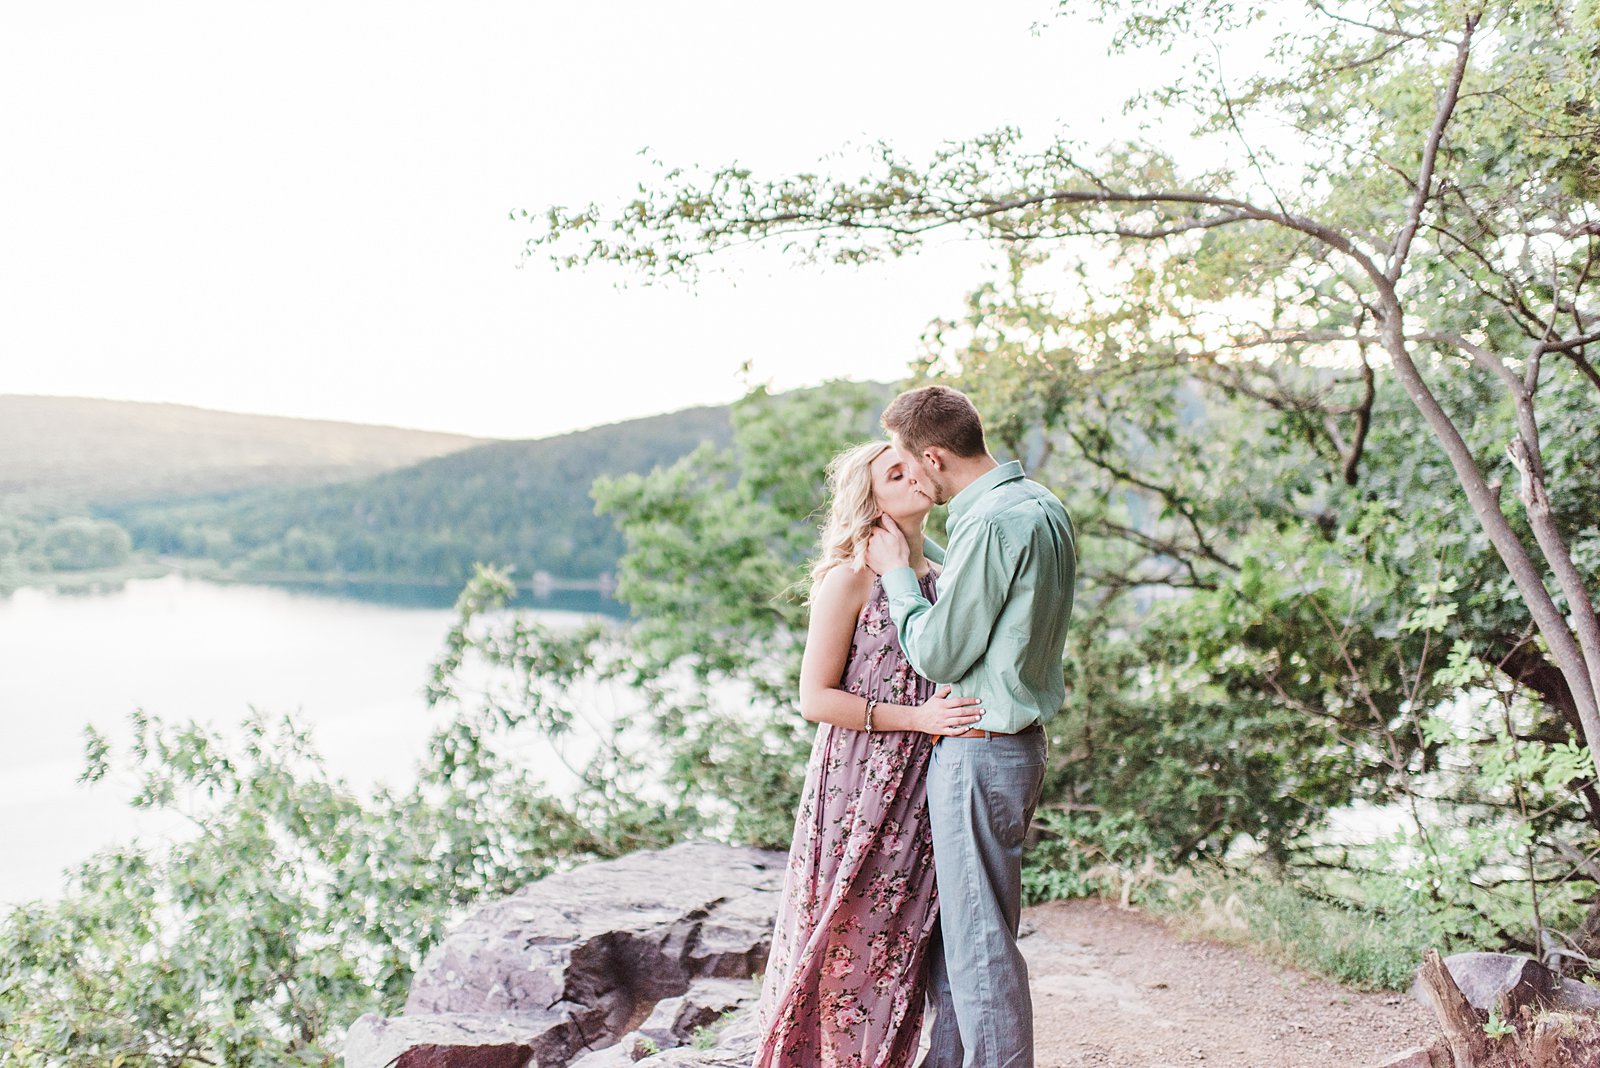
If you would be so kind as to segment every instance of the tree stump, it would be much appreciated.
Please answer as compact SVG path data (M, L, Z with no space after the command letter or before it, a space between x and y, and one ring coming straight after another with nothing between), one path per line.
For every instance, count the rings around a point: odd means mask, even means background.
M1483 1018L1468 1002L1436 951L1430 948L1425 954L1419 978L1448 1045L1456 1068L1479 1068L1488 1051L1487 1037L1483 1031Z
M1516 1037L1520 1054L1530 1068L1553 1068L1561 1063L1561 1022L1547 1018L1538 1020L1526 1034L1520 1031Z

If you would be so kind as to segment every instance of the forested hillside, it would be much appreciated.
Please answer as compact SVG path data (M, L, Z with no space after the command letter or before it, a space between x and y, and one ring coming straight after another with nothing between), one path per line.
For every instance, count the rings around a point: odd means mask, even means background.
M706 441L724 445L730 436L727 407L704 407L537 440L492 442L373 477L323 486L261 489L179 503L106 509L103 514L131 532L134 547L169 556L214 559L235 575L259 577L356 576L425 582L460 583L477 561L512 566L524 582L537 570L565 580L587 580L613 570L623 547L610 519L596 516L589 490L596 476L641 472L675 461Z

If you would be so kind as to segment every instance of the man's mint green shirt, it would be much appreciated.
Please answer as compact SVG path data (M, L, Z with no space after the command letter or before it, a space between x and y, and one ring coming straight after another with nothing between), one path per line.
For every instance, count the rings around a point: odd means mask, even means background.
M949 502L948 537L936 604L923 597L911 567L898 568L881 576L899 641L914 669L933 682L951 685L953 695L981 697L985 712L977 727L1009 734L1052 717L1064 703L1063 650L1073 600L1076 566L1075 531L1062 503L1047 489L1025 477L1020 463L1013 461L998 466L966 487Z

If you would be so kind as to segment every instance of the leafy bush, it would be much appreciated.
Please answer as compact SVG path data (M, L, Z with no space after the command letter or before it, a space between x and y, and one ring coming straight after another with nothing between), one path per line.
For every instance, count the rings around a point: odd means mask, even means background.
M1103 896L1133 900L1135 883L1153 877L1160 869L1156 859L1161 854L1147 826L1130 812L1100 816L1048 808L1039 814L1035 826L1040 840L1026 853L1023 874L1024 903L1091 896Z

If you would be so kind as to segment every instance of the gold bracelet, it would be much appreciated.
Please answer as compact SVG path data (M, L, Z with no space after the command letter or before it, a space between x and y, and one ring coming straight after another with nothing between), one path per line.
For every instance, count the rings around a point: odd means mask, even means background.
M865 716L865 729L868 734L872 733L873 729L873 710L878 703L877 699L869 699Z

